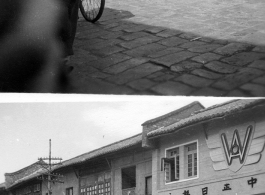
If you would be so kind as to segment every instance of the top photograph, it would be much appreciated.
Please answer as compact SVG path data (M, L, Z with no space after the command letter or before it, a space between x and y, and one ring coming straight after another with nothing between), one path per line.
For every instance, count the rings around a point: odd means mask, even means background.
M47 93L70 94L139 95L166 96L205 96L228 97L265 97L265 0L259 0L94 0L29 0L25 1L17 0L0 0L0 93Z

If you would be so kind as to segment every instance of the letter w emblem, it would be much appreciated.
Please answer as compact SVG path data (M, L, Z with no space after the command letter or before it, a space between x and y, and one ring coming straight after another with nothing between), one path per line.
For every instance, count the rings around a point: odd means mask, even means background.
M240 163L235 163L238 165L232 169L235 171L239 170L242 166L245 160L247 153L251 136L253 131L253 127L252 125L248 125L243 144L241 142L239 134L237 128L234 132L231 144L231 146L229 147L227 139L225 133L221 134L221 138L224 149L224 150L228 165L231 166L233 162L233 158L234 159L238 158Z

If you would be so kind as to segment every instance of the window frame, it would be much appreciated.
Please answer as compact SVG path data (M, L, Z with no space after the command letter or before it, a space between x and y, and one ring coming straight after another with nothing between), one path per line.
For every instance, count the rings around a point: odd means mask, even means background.
M136 165L132 165L130 166L121 168L121 189L124 190L129 189L136 188L137 183L136 179L137 181L137 166ZM135 186L134 187L124 188L122 187L124 187L123 184L123 170L126 169L130 169L133 168L135 172Z
M72 193L73 194L74 194L73 191L73 187L69 187L65 189L65 191L66 193L64 194L69 195L67 192L70 192L71 189ZM70 195L71 195L71 194L70 193Z
M86 181L89 175L84 176L79 178L79 190L78 195L100 195L100 191L98 190L101 190L101 194L104 195L111 195L112 193L111 173L111 171L103 171L90 175L94 175L96 179L91 183L87 184ZM103 174L104 175L103 180L105 181L99 181L99 176ZM108 183L107 190L105 185L107 182ZM81 186L81 180L84 180L84 183L83 181ZM100 188L99 185L102 185L103 188ZM106 177L107 173L110 176Z
M167 155L167 151L176 148L183 146L184 147L194 143L196 143L197 149L197 176L192 177L183 179L178 179L180 180L167 182L166 183L165 172L163 169L164 183L165 185L169 185L171 184L183 182L192 180L197 179L199 179L199 147L198 140L199 139L195 140L183 143L184 144L181 144L166 148L165 149L164 157L162 157L161 162L162 163L163 163L162 159L168 159ZM186 169L188 169L185 160L186 156L185 151L185 147L184 149L184 154L182 157L179 153L180 158L184 158L184 174L186 174ZM163 167L165 166L161 164L161 167Z

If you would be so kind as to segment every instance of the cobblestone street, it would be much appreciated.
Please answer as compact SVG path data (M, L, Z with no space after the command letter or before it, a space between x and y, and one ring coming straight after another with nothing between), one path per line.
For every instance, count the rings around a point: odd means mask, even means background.
M71 93L104 94L163 95L226 96L240 96L244 97L255 96L265 96L265 0L133 0L106 0L106 5L102 18L95 24L87 23L80 14L75 42L75 54L70 61L74 68L70 75L72 86Z

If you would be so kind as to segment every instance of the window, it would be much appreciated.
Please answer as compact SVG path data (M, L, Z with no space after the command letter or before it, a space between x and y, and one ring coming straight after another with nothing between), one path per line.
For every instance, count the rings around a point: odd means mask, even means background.
M166 157L161 159L161 169L164 173L165 178L165 182L167 183L179 181L193 178L197 178L197 174L198 170L197 165L197 141L192 143L178 146L166 149Z
M135 188L136 186L136 167L134 166L135 167L131 167L122 169L122 189Z
M40 190L40 184L35 184L33 188L34 190L34 192L39 192Z
M15 195L26 195L39 194L41 190L41 184L35 184L33 185L28 186L18 189L15 193Z
M110 172L105 172L94 175L91 175L84 177L80 179L80 195L111 195L111 176Z
M106 182L105 185L105 195L111 195L111 191L110 182Z
M188 177L192 177L197 176L197 144L195 143L190 145L189 145L185 147L186 159L186 164L188 168L187 169L187 175Z
M80 191L80 195L85 195L86 189L85 188L81 188Z
M69 188L66 188L66 195L73 195L73 187Z

